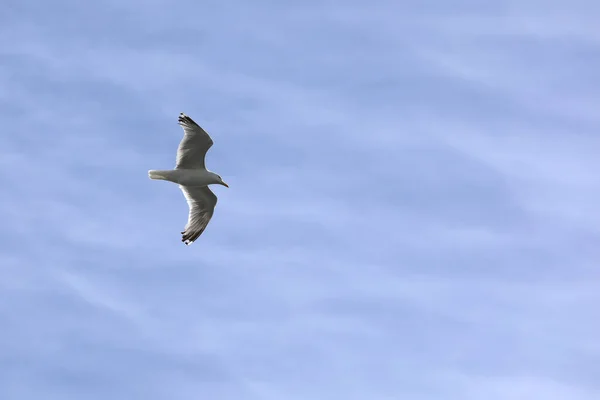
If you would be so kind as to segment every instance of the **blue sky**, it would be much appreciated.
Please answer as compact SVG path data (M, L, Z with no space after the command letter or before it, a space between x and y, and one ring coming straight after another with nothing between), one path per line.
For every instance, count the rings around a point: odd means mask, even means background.
M0 17L0 274L0 397L4 400L124 399L373 400L597 400L600 396L600 274L597 269L600 258L600 113L600 3L591 0L447 1L127 1L4 0ZM215 187L219 202L206 233L188 248L179 239L188 214L185 200L176 185L148 180L147 170L171 168L182 132L176 123L178 112L185 112L206 128L216 142L207 157L207 167L223 176L232 188Z

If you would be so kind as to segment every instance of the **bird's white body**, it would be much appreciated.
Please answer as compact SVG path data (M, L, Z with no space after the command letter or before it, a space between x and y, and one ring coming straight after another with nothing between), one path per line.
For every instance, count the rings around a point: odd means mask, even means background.
M206 186L210 184L219 184L221 181L218 175L210 171L199 169L176 169L174 170L151 170L148 172L150 179L169 181L184 186Z
M217 202L217 198L207 185L218 184L228 187L219 175L207 170L205 166L205 157L206 153L213 143L211 137L187 115L180 113L178 122L184 129L184 136L178 147L175 170L148 170L149 179L170 181L179 185L185 197L189 207L188 221L182 233L182 241L187 245L191 244L203 233L212 217Z

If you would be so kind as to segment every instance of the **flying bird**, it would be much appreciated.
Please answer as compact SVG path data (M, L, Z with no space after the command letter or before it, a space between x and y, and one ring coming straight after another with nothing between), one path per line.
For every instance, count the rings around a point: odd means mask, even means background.
M207 152L214 143L208 133L184 113L179 113L178 124L183 128L184 136L179 145L176 158L176 165L174 170L148 170L149 179L158 180L165 180L178 184L186 199L189 207L188 221L182 233L182 242L186 245L190 245L203 233L212 217L217 202L217 198L207 185L218 184L229 187L219 175L206 169L205 164L205 157Z

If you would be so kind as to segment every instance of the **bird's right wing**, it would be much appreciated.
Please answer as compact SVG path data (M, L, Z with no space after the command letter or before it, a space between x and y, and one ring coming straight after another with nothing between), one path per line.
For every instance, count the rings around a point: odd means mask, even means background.
M188 221L182 233L182 240L186 245L190 245L203 233L212 217L217 201L216 195L212 192L208 186L198 187L182 186L180 185L189 207Z
M182 112L178 117L178 122L182 127L184 131L184 136L178 147L176 162L176 169L205 169L205 157L206 153L213 144L213 141L207 132L203 129L189 117Z

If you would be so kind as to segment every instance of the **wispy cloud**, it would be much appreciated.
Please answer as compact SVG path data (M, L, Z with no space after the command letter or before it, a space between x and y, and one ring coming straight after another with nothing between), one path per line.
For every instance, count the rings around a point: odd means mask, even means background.
M106 1L87 4L63 0L51 4L35 1L10 3L0 18L0 116L4 124L0 133L0 272L0 397L8 399L120 398L327 399L597 399L599 395L600 325L596 320L599 205L597 87L600 76L598 6L593 2L502 1L482 7L470 2L274 2ZM230 190L215 188L220 201L206 233L191 247L182 246L178 235L188 215L184 198L175 185L147 180L146 170L172 167L181 132L174 119L182 110L202 124L216 140L206 163L232 186Z

